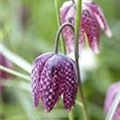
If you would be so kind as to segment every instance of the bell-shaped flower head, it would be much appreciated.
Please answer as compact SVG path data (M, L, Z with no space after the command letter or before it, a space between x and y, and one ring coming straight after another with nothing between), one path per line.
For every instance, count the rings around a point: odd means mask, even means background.
M44 107L46 111L47 112L51 111L53 108L58 102L62 94L63 94L63 101L65 109L66 109L68 113L73 105L74 106L77 92L78 84L78 80L77 75L75 62L70 58L62 54L58 53L58 37L56 43L55 52L53 53L47 53L43 54L36 58L35 62L34 60L31 76L32 80L32 90L34 101L34 106L37 107L38 107L40 99L41 101L42 99ZM61 30L68 24L66 24L62 26L60 30ZM59 33L60 33L59 31L58 35L59 37Z
M90 1L83 0L82 4L81 21L79 35L79 44L81 49L84 48L85 44L85 34L87 37L90 48L96 53L98 53L100 52L99 41L100 27L104 30L107 36L110 37L112 36L112 34L107 23L105 18L100 7L95 3ZM73 25L75 25L76 9L76 4L75 2L73 3L70 1L64 3L60 10L60 16L61 24L66 23L64 22L69 22ZM69 52L73 51L74 45L74 34L72 34L71 29L68 27L66 27L63 31L63 36L66 41L67 51Z

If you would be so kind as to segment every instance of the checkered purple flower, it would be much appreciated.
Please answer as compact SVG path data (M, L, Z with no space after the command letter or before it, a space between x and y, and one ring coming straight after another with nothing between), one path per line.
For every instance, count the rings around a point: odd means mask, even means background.
M80 34L79 41L80 47L81 49L84 48L85 44L85 34L87 35L88 41L89 44L91 49L96 53L99 53L100 50L99 45L99 41L100 27L104 30L107 36L110 37L112 36L111 30L110 30L105 18L100 7L96 4L93 2L89 1L85 1L83 0L82 7L81 22L79 36ZM62 24L66 22L69 22L75 25L75 21L76 5L74 4L70 1L66 2L65 2L61 8L60 13L61 11L61 17L60 15L61 23ZM63 37L64 37L66 41L67 51L70 52L74 50L74 36L71 29L69 27L65 27L63 31Z
M1 52L0 55L0 65L4 66L8 68L13 69L13 64L7 59L5 57ZM11 75L6 72L0 70L0 81L1 81L5 80L11 77ZM0 84L0 91L1 93L4 89L4 86L1 86Z
M104 110L106 115L107 115L108 111L109 111L110 107L112 104L112 103L114 100L117 93L120 92L120 82L118 82L114 84L109 87L108 92L106 97ZM120 100L119 103L115 112L112 120L118 120L116 119L120 118Z
M76 69L74 61L68 57L64 55L56 53L48 53L46 54L40 55L40 56L36 58L35 62L34 62L31 76L32 80L32 89L34 101L34 106L37 108L39 104L39 101L42 100L43 102L44 108L46 111L47 112L51 111L53 108L58 102L60 98L61 94L63 94L63 100L65 109L66 109L68 113L73 105L74 107L76 95L78 86L78 82Z

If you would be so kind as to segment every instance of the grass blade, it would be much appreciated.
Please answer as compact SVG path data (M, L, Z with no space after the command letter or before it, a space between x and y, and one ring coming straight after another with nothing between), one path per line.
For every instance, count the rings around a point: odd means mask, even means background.
M28 81L30 81L30 77L29 76L22 73L20 73L11 69L5 67L1 65L0 66L0 70L4 71L13 75L24 79Z
M14 91L15 94L17 99L18 99L18 101L21 105L27 116L29 120L37 120L36 115L34 111L33 106L32 106L28 95L22 91L18 89L17 85L18 87L19 85L14 83L13 85Z
M8 49L2 44L0 44L2 53L3 53L5 57L18 66L29 73L31 72L31 64L29 63L21 57L14 53Z

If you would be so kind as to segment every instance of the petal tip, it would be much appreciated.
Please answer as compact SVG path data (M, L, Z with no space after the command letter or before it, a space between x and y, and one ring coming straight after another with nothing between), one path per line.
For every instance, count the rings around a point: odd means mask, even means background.
M38 100L34 100L34 108L37 109L38 109L39 103L39 101Z
M94 51L97 55L98 53L99 55L100 51L99 49L95 49Z
M95 45L91 46L91 50L92 49L94 53L99 54L100 53L100 49L98 45L97 44L93 44Z
M68 114L69 114L71 110L72 110L74 106L70 106L72 107L66 109L67 113Z
M45 108L45 113L49 113L51 111L46 109Z
M38 110L38 106L34 106L34 109L37 110Z
M67 113L68 114L69 114L71 109L66 109Z
M109 28L106 32L106 35L110 38L112 38L113 35L111 30Z

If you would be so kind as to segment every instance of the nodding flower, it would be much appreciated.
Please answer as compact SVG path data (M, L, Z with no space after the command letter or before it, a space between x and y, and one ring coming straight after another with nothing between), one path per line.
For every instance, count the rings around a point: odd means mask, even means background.
M14 68L12 63L1 53L0 54L0 65L4 66L8 68L13 69ZM13 76L8 73L4 71L1 71L0 69L0 81L6 80L7 79L11 77L11 76ZM0 92L2 92L4 88L4 86L0 85Z
M107 93L104 107L105 115L107 115L108 111L109 111L112 104L115 98L117 93L120 92L120 82L119 82L112 84L109 88ZM113 119L111 120L116 120L120 118L120 100L119 103L115 112L113 116Z
M34 102L34 106L37 108L39 104L40 99L41 100L43 101L43 105L46 111L47 112L51 111L53 108L58 102L62 94L63 94L63 101L65 109L66 109L68 113L74 105L77 92L78 84L78 79L77 75L76 66L75 62L70 58L60 53L58 53L58 40L59 34L62 29L66 26L72 26L69 24L64 24L60 29L60 30L57 35L55 48L55 52L51 53L46 53L41 55L37 57L33 64L32 73L31 72L32 84L32 90Z
M83 0L82 4L81 21L79 35L79 43L80 49L84 48L85 44L85 36L87 36L88 42L90 47L95 53L99 53L100 51L99 43L100 31L100 27L104 30L105 34L109 37L112 37L112 33L107 23L103 13L101 9L96 3L91 1ZM75 2L67 1L69 2L64 2L64 3L60 10L60 18L61 24L66 23L64 22L69 22L73 25L75 25L76 9L76 2ZM69 52L73 51L74 45L74 34L72 34L71 29L68 27L66 27L63 31L63 36L66 41L67 51Z

